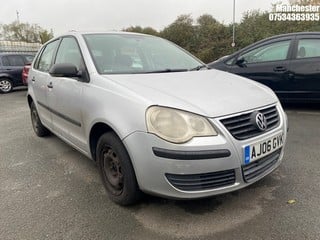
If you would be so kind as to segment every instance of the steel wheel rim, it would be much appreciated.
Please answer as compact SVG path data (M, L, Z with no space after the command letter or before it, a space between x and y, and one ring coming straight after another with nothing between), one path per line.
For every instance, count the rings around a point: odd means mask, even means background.
M123 185L124 187L123 180L123 176L121 167L120 160L117 153L111 148L109 147L105 147L102 152L102 164L103 164L102 168L104 177L110 187L109 189L111 190L112 194L116 195L120 195L123 191Z
M7 80L0 80L0 89L4 92L9 92L11 89L11 82Z

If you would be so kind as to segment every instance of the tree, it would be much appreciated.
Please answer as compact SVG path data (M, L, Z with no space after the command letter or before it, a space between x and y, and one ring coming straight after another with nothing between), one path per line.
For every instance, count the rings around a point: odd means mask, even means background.
M156 30L150 27L147 27L143 28L140 26L132 26L130 27L122 30L128 32L133 32L147 34L151 35L158 36L159 34Z
M184 48L193 53L196 51L196 43L197 37L195 29L193 25L193 20L190 15L180 15L174 22L160 32L160 36L169 40Z
M230 51L231 36L232 36L229 32L227 27L219 22L210 15L208 14L204 14L197 19L196 31L198 32L197 50L195 55L205 62L210 62L223 55Z
M320 0L289 0L289 3L292 5L296 4L299 5L318 5L320 4Z
M14 22L9 24L5 24L0 27L0 34L2 38L6 40L17 41L21 41L33 43L43 43L53 38L53 34L52 29L50 32L42 28L38 25L37 24L21 23L17 21Z

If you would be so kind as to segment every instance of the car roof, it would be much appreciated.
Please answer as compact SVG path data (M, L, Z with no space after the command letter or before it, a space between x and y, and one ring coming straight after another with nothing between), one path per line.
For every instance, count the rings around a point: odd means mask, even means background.
M79 36L89 34L113 34L130 35L145 35L150 36L150 35L139 33L132 32L118 31L77 31L74 30L67 32L57 37L58 38L64 36L72 35L77 36Z
M20 53L18 52L14 53L10 52L10 53L1 52L0 55L1 56L8 56L13 55L14 56L18 55L29 56L34 56L34 54L30 53Z
M276 35L269 37L263 39L255 42L245 47L238 50L231 54L223 60L224 62L227 61L232 58L240 52L242 52L256 45L259 45L265 42L287 37L295 36L312 35L319 35L320 38L320 32L291 32L293 33L288 33Z
M262 42L271 40L285 37L295 36L300 35L298 36L305 35L320 35L320 32L295 32L291 33L288 33L276 35L266 38L263 39L252 44L257 44Z

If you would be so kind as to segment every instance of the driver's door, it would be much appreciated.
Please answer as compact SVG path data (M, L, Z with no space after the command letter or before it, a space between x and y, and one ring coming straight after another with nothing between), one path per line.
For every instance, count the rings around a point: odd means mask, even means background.
M288 80L291 76L289 70L288 71L289 65L290 54L291 44L291 39L282 40L266 43L253 48L239 55L238 58L244 62L241 64L235 64L231 67L230 72L240 75L259 82L268 86L272 89L279 95L281 95L281 92L291 87L288 84Z

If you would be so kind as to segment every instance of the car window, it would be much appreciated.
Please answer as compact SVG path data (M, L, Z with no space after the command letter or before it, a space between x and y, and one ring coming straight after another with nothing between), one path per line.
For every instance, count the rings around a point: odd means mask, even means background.
M57 39L56 41L52 42L47 45L46 46L41 55L35 67L37 69L41 71L48 72L51 66L52 62L53 55L55 50L58 43Z
M10 66L8 58L5 56L3 56L2 59L2 65L5 66Z
M235 60L235 57L232 58L226 61L225 62L226 65L232 65ZM228 57L227 55L226 57Z
M76 40L72 37L67 37L62 39L61 43L57 52L55 63L71 63L77 66L79 70L80 69L83 68L83 61L81 53L78 45Z
M30 55L26 55L24 56L26 61L25 63L31 63L33 61L34 57L35 56Z
M320 57L320 39L300 39L298 45L298 49L296 58L305 58Z
M8 66L23 66L25 65L24 62L23 58L21 56L17 55L8 55L7 57L9 64Z
M163 71L186 71L203 64L199 60L175 45L163 39L151 36L127 34L88 34L84 36L93 60L97 69L100 74L114 74L137 73L147 73Z
M272 61L276 61L285 60L287 57L288 52L290 44L290 40L285 41L277 42L265 45L254 49L240 56L238 59L243 58L245 61L245 63L255 63Z

